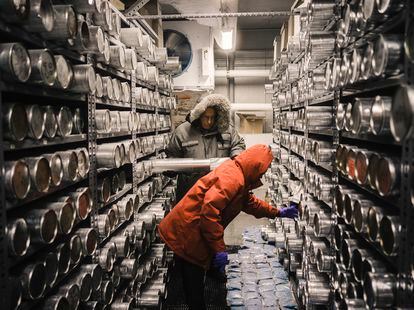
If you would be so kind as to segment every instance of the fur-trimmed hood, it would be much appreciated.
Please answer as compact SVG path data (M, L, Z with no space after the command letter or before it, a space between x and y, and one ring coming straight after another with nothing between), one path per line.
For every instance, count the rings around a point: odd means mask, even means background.
M192 123L198 119L205 111L209 106L215 109L217 113L217 119L216 123L217 129L221 134L228 130L230 123L230 108L231 110L230 101L225 96L218 94L211 94L206 96L192 109L187 118L190 123Z

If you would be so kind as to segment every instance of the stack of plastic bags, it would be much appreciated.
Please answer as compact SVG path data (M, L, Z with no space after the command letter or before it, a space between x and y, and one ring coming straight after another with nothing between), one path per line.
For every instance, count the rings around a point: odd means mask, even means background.
M275 247L267 244L262 240L260 228L251 227L247 229L243 234L243 244L238 253L229 255L229 264L226 271L227 275L227 304L233 309L238 310L247 309L245 310L276 309L298 309L291 291L287 274L275 255Z

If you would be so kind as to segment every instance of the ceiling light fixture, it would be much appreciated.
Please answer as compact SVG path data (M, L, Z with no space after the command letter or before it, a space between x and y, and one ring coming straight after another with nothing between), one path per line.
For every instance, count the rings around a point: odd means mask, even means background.
M223 30L221 31L222 39L222 43L221 45L222 49L227 50L231 50L233 47L233 29L229 29L231 30Z

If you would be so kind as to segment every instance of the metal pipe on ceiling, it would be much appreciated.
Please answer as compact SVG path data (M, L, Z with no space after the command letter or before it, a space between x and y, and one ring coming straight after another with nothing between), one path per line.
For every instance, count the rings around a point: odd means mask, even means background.
M170 14L162 15L164 14L156 15L148 15L132 16L126 18L130 20L153 19L160 19L167 20L176 19L188 19L209 18L213 18L236 17L262 17L285 16L290 16L292 12L288 11L268 11L266 12L241 12L219 13L204 13L200 14L196 13L192 14Z
M269 70L265 69L255 69L247 70L238 69L234 70L215 70L215 77L235 78L236 77L263 77L267 78L269 75Z

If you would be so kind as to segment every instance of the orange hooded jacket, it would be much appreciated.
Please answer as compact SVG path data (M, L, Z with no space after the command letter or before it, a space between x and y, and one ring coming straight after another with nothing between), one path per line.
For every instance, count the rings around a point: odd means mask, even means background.
M175 254L192 263L208 269L215 253L225 251L225 244L223 238L224 230L229 223L242 211L259 218L263 217L274 218L279 215L279 210L254 196L250 191L261 185L260 179L272 162L273 157L268 145L254 145L234 158L226 161L218 167L200 179L196 183L161 222L158 228L159 234L162 239Z

